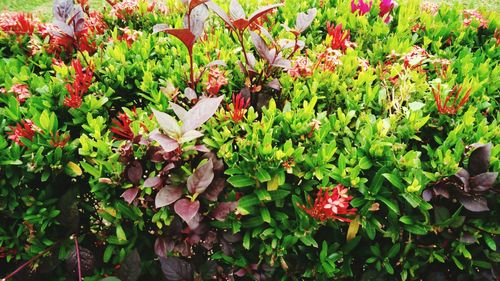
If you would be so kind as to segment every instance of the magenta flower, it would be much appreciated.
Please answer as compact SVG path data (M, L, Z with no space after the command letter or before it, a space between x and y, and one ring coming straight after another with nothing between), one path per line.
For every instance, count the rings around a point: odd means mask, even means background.
M383 18L385 17L384 23L389 23L392 19L392 17L390 16L384 17L389 14L390 14L393 9L398 6L397 2L396 2L392 0L382 0L379 7L380 7L379 17Z
M352 0L351 3L351 12L354 13L359 10L359 14L362 15L363 15L369 12L370 11L373 4L373 1L370 1L370 4L366 3L362 0ZM357 1L358 3L359 4L354 3Z

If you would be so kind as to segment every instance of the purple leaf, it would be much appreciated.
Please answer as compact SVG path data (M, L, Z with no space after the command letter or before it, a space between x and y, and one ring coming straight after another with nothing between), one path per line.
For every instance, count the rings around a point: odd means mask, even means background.
M274 39L267 29L261 26L260 25L259 29L264 36L267 37L270 42L273 46L276 46L276 43Z
M230 4L229 5L230 15L233 20L244 19L246 19L246 15L244 10L240 3L236 0L231 0Z
M120 197L121 197L129 204L131 204L133 202L137 195L139 190L139 188L130 188L123 192Z
M74 4L73 0L56 0L55 2L54 0L53 13L54 19L62 22L66 22L70 16L73 11L74 5Z
M160 126L165 133L170 137L176 139L180 137L181 135L181 130L176 120L171 116L165 113L164 113L154 109L152 110Z
M192 149L200 152L209 152L210 150L204 145L196 145L192 147Z
M196 213L196 214L191 220L187 221L186 222L188 226L191 230L197 229L199 227L201 220L201 215L198 213Z
M182 121L184 122L187 111L183 108L175 103L169 102L170 105L177 117Z
M166 206L167 206L178 200L178 199L182 197L183 193L181 188L173 186L165 186L158 192L155 198L155 206L156 208L160 208Z
M157 177L153 177L151 178L147 178L144 182L143 186L146 187L155 187L161 184L162 182L161 178Z
M127 255L124 260L120 265L120 267L118 270L117 275L120 279L122 281L136 281L139 279L141 272L141 259L137 249L135 249Z
M269 62L273 59L272 58L270 54L270 51L267 45L263 39L262 38L262 37L255 33L251 31L250 32L251 38L253 43L256 48L256 49L260 56Z
M468 170L471 176L475 176L479 174L487 172L490 162L490 157L492 145L493 144L489 143L484 145L472 145L476 147L476 148L471 154L469 158Z
M190 30L186 28L180 29L172 29L167 27L167 25L163 24L158 24L153 27L153 33L161 32L162 31L168 34L170 34L174 36L180 40L187 48L190 53L192 52L193 46L196 39L196 37Z
M213 202L217 202L219 194L221 193L224 188L225 182L226 181L222 178L215 178L207 189L203 194L204 197L208 200Z
M298 14L296 23L295 28L297 32L301 33L309 27L312 23L318 11L314 8L310 9L309 9L307 13L302 12Z
M470 211L475 212L480 212L487 211L489 210L486 199L482 197L476 196L461 195L458 199L463 206Z
M169 281L194 281L194 269L192 264L180 258L176 257L160 257L161 268L165 278Z
M225 11L212 1L208 1L206 4L206 6L217 14L231 29L234 29L234 27L229 17Z
M212 161L207 161L206 163L196 169L194 173L189 177L187 181L187 185L188 191L192 194L199 194L204 192L210 184L214 178L213 165Z
M291 64L290 60L284 59L281 54L280 52L274 59L272 63L272 65L276 67L280 67L285 69L289 69L291 68Z
M179 199L174 205L174 209L177 214L186 222L188 222L192 220L196 215L197 214L200 207L200 202L198 201L191 202L190 200L186 199Z
M85 25L84 13L81 6L80 5L76 5L73 10L73 16L70 20L70 23L73 27L74 32L79 33L77 32L81 32L84 29Z
M175 150L179 147L179 143L175 140L169 137L162 134L157 130L155 130L150 134L149 138L159 143L165 152L170 152Z
M197 7L192 10L189 17L190 17L190 29L191 33L195 36L195 40L199 38L202 34L204 30L204 26L205 22L208 17L208 10L206 6L204 5L198 5Z
M477 240L473 235L468 232L463 232L459 240L464 243L469 244L473 244L473 243L477 242Z
M270 12L274 9L284 5L281 3L277 4L274 4L266 6L263 7L254 12L249 18L249 22L250 24L262 16Z
M215 60L211 62L204 67L209 68L215 66L226 66L226 64L224 60Z
M162 257L166 257L168 253L169 253L173 250L175 245L173 241L169 238L165 237L158 237L155 242L154 246L154 250L157 256Z
M266 84L266 86L271 88L277 91L280 91L281 89L281 85L278 79L273 79L273 80Z
M192 88L188 87L184 90L184 94L189 101L190 99L190 101L194 99L197 99L198 97L196 93Z
M192 108L186 113L186 119L182 126L182 132L186 132L191 130L195 130L203 124L214 115L224 97L225 96L221 96L216 98L206 98L202 99Z
M220 221L224 221L231 212L232 212L237 209L236 208L238 204L237 202L222 202L218 204L218 206L212 211L211 215L217 220Z
M476 177L472 177L470 181L472 186L471 187L473 191L478 191L482 192L487 190L491 188L495 182L496 179L498 175L498 172L487 172L474 176Z
M447 199L450 198L449 193L447 186L439 185L435 187L434 187L433 191L436 196L441 196L447 198Z
M213 162L213 169L215 173L219 173L224 171L224 164L222 160L217 158L214 152L208 152L203 155L203 158L208 159Z
M189 131L184 133L179 141L181 144L184 143L197 139L203 136L204 135L200 132L196 130L191 130Z
M428 189L424 190L424 191L422 195L423 199L428 202L432 199L433 195L433 194L432 190Z
M132 184L137 184L141 180L143 173L142 165L141 165L139 161L132 161L127 168L127 176L130 182L134 183Z
M461 168L455 175L456 178L460 181L463 186L464 191L468 192L469 190L469 180L470 176L467 170Z

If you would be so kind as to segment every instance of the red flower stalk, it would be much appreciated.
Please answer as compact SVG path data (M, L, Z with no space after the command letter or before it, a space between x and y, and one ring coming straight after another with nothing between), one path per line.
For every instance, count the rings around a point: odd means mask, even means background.
M16 84L12 86L9 92L15 94L16 98L19 102L21 104L23 104L27 98L29 98L31 95L29 91L28 85L20 84Z
M236 123L240 122L243 118L247 108L249 107L250 103L250 98L246 99L243 97L242 93L240 93L235 96L233 93L232 98L233 108L232 112L231 117L235 123Z
M51 133L51 139L49 142L51 146L56 147L61 147L61 148L65 147L70 138L70 134L66 134L60 135L59 131L58 133L57 131L55 135L52 135Z
M342 50L342 52L345 52L347 48L351 48L355 46L355 44L350 41L350 30L347 30L343 31L342 29L343 27L341 23L336 26L328 22L327 25L327 29L328 33L332 38L331 44L331 48L335 50Z
M432 89L436 104L438 108L438 112L441 114L447 114L452 115L456 114L461 107L465 105L469 98L471 93L471 88L467 91L463 97L459 100L462 90L462 86L458 87L459 86L454 86L452 90L448 93L446 98L443 103L441 100L441 86L442 85L438 84L437 89L433 88ZM452 102L452 104L448 103Z
M338 220L344 222L350 222L351 220L342 216L347 215L352 215L356 214L357 209L353 208L349 209L349 204L353 196L347 196L348 189L339 183L333 190L325 188L319 188L314 204L311 203L311 197L308 198L309 208L303 205L299 205L299 207L312 217L319 221L334 220Z
M73 84L67 84L66 87L71 96L65 98L64 105L73 108L79 108L81 105L83 95L87 93L90 86L92 84L93 72L88 68L84 70L79 60L73 60L71 64L75 72L75 78Z
M20 13L0 13L0 30L10 34L21 35L29 35L33 34L36 28L39 23L39 21L30 14Z
M113 119L112 122L115 126L110 129L111 132L114 133L114 137L115 139L128 140L133 140L135 136L130 127L130 125L132 122L126 113L119 113L117 117L117 119Z
M207 91L210 95L211 96L215 96L219 92L221 87L228 84L228 81L224 71L220 71L218 67L211 67L208 74L208 80L206 84Z
M21 124L17 124L16 127L10 126L11 132L6 133L10 136L8 138L12 140L21 146L25 146L21 138L25 138L30 140L30 142L33 138L36 132L35 130L37 129L36 125L34 125L32 121L28 119L21 121Z
M370 11L373 4L373 0L372 2L371 0L369 4L364 2L363 0L358 0L358 4L354 3L356 2L356 0L352 0L351 3L351 12L354 13L359 10L359 14L362 15L366 14L367 13Z

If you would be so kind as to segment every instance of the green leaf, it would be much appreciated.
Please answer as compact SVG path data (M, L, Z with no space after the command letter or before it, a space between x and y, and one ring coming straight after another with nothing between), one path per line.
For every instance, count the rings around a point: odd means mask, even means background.
M266 182L271 180L271 175L265 170L261 168L261 169L258 170L256 175L258 180L261 182Z
M496 251L497 247L495 242L492 237L488 234L485 233L483 236L483 238L488 247L493 251Z
M123 241L127 241L127 238L125 233L122 227L120 226L122 225L117 225L116 230L116 235L118 239Z
M232 176L227 180L232 186L237 188L250 186L255 185L255 180L245 175L235 175L233 176Z
M271 223L271 216L269 210L266 208L262 208L260 209L262 220L267 223Z
M82 171L80 167L76 163L69 161L71 162L68 162L65 168L65 173L71 177L75 177L80 176L82 175Z
M398 215L400 214L400 211L398 206L396 202L392 201L391 200L384 197L378 197L378 199L384 203L388 208Z
M401 179L398 175L386 173L383 174L383 175L392 185L396 187L401 191L403 191L404 190L406 186L402 183Z
M237 208L239 212L243 215L245 215L249 214L249 208L250 208L260 203L260 201L256 195L252 194L241 197L238 201L238 206Z

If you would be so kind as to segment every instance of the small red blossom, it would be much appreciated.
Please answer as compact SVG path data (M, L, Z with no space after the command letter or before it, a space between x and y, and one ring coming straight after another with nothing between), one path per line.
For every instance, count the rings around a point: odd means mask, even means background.
M233 106L231 116L232 120L236 123L240 122L243 118L247 108L249 107L250 103L250 98L246 99L243 97L242 93L240 93L236 95L232 94L232 104ZM229 107L228 110L230 110Z
M341 51L330 48L329 48L319 55L319 61L321 64L321 69L324 71L329 71L334 72L337 67L337 66L342 65L342 61L339 59L343 56L342 55Z
M228 80L226 76L225 77L225 72L220 70L218 67L211 67L208 74L208 80L206 83L206 89L210 96L214 96L217 95L220 90L221 87L228 84Z
M105 33L105 32L108 28L108 26L104 20L104 18L103 14L97 11L94 11L90 12L88 17L85 22L85 25L88 30L95 35L101 35Z
M129 47L131 46L133 42L135 42L141 35L142 37L142 32L140 31L132 30L127 27L123 28L120 28L120 30L124 33L116 38L120 41L125 41Z
M433 16L437 15L438 12L440 7L438 7L440 6L436 3L426 1L421 4L421 10Z
M307 77L312 75L312 65L308 58L304 56L300 56L294 61L293 66L293 67L288 70L288 74L293 78L302 77Z
M351 12L354 13L357 11L359 11L359 15L363 15L369 12L370 12L371 9L373 4L373 0L372 2L371 0L369 4L364 2L363 0L352 0L351 3ZM355 3L358 2L358 4Z
M119 113L117 117L117 119L113 119L112 122L115 125L109 130L114 134L113 138L121 140L133 140L135 136L130 127L130 125L132 121L127 114L123 113Z
M93 72L88 68L84 70L79 60L73 60L71 64L75 72L75 76L73 84L67 84L66 87L71 96L65 98L64 105L73 108L79 108L81 105L83 95L87 93L90 86L92 84Z
M125 0L114 4L111 11L111 15L123 21L125 21L139 12L140 4L144 2L147 3L149 2L142 0ZM155 10L156 6L156 2L153 2L147 5L147 12L151 13ZM161 13L166 12L166 8L160 7L158 9Z
M51 139L49 142L52 147L61 147L61 148L65 147L70 138L69 132L62 135L58 132L57 131L55 135L51 134Z
M461 107L465 105L469 98L471 93L471 88L460 98L462 91L462 86L458 87L459 86L454 86L451 91L449 91L443 103L441 100L441 84L438 84L437 88L431 88L432 92L434 96L437 107L440 114L444 114L455 115ZM448 103L453 102L450 104Z
M30 142L33 138L35 134L38 129L31 120L27 119L20 122L22 123L15 126L9 126L11 130L11 132L6 133L10 136L8 138L12 140L16 143L21 146L24 146L24 143L23 143L21 138L25 138L30 140Z
M485 28L485 30L488 26L488 21L484 18L482 14L475 9L469 9L463 11L464 19L463 23L466 27L470 26L470 25L474 20L479 22L479 28Z
M33 17L33 15L24 13L14 13L4 12L0 14L0 30L10 34L21 35L30 35L34 33L37 27L40 22L37 18Z
M311 197L308 198L309 207L300 204L299 207L316 220L322 221L331 220L338 220L344 222L351 222L349 218L343 217L346 215L352 215L356 214L357 209L353 208L349 208L349 204L353 197L348 195L348 189L339 183L337 186L332 189L320 188L318 191L314 204L311 203Z
M350 41L350 30L343 30L343 27L341 23L336 26L328 22L327 25L327 30L332 39L331 44L331 48L335 50L343 50L341 51L345 53L345 52L347 48L352 48L356 47L356 44Z
M29 91L28 85L20 84L14 84L9 91L11 93L15 94L16 98L19 102L21 104L23 104L31 95Z
M414 69L419 67L423 64L426 59L430 58L430 56L428 52L424 49L419 46L414 46L412 50L404 55L403 54L402 60L403 58L405 68L409 68Z

